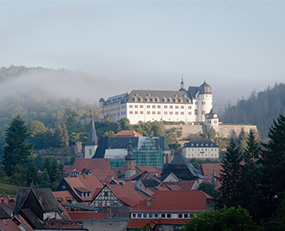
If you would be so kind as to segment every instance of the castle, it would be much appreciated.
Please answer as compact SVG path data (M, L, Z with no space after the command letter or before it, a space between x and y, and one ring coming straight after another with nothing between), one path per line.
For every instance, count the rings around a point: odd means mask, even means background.
M100 119L104 119L108 118L112 121L116 121L124 118L128 118L131 124L136 124L140 121L144 122L151 121L182 122L188 124L201 123L206 124L209 126L214 125L214 123L218 123L218 117L214 117L212 93L210 85L205 82L198 87L196 86L190 86L187 91L184 87L184 82L182 78L180 90L174 91L144 90L134 90L129 94L127 93L111 97L110 97L105 101L102 97L99 102L99 113ZM208 117L210 121L206 121Z

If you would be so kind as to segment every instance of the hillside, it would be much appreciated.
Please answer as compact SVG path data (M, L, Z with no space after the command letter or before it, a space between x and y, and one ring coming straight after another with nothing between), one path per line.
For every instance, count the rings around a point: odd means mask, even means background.
M285 114L285 84L280 83L271 88L269 87L265 90L258 93L252 92L251 96L247 99L243 99L239 100L235 106L230 106L226 108L224 113L221 117L221 121L224 123L239 123L252 124L256 125L262 137L263 136L267 136L268 131L273 121L273 119L277 118L279 114Z

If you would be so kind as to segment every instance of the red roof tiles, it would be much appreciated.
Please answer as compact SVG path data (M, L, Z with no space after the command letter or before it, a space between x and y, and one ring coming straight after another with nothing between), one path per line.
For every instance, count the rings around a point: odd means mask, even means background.
M143 228L147 226L148 225L150 225L150 228L152 228L157 224L184 224L188 222L189 222L190 219L130 219L129 224L128 222L127 228Z
M106 219L107 217L107 213L88 212L69 212L69 216L70 216L72 220L93 220Z
M142 135L133 130L125 130L121 131L114 136L118 137L116 136L125 137L130 137L128 136L133 137L142 137Z
M212 199L212 197L201 191L192 190L194 191L159 191L154 194L149 198L151 205L147 207L146 204L146 199L132 208L131 212L183 212L187 211L188 212L192 212L205 211L207 207L206 199Z

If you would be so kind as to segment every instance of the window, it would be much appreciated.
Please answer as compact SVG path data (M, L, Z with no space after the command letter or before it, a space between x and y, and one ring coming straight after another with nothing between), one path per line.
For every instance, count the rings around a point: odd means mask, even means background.
M147 213L143 213L143 218L147 218Z
M164 105L164 108L167 109L167 105Z
M149 214L148 215L149 218L153 218L153 214L151 213Z
M152 108L156 108L156 106L154 105L152 105Z
M147 111L147 114L150 114L150 111Z
M147 108L150 108L150 105L147 105Z
M89 153L91 156L92 151L93 150L89 149Z
M136 218L136 214L134 213L132 213L132 218Z
M166 115L169 113L166 111L163 113Z
M173 115L173 112L170 112L170 115Z
M184 106L181 106L181 109L184 109Z
M192 112L188 112L188 115L192 115Z
M179 113L180 112L175 112L175 115L178 115Z
M184 214L184 218L188 218L189 217L188 214Z
M140 108L143 108L143 105L140 105Z
M130 111L130 114L133 114L133 111Z
M175 109L178 109L179 107L180 106L175 106Z
M135 111L135 114L138 114L138 111Z
M197 109L195 109L194 114L197 115Z
M158 214L157 213L153 215L155 216L153 217L158 218Z
M167 214L167 218L171 218L171 214Z
M140 111L140 114L143 114L143 111Z
M138 214L138 218L141 218L142 216L142 214Z
M155 111L152 111L152 114L155 114Z
M168 107L171 109L173 109L173 106Z
M107 197L108 196L108 192L104 192L104 196Z
M178 217L181 218L182 218L182 214L178 214Z
M159 111L156 113L159 115L162 113Z
M157 108L161 108L160 104L159 106L158 104Z
M184 115L184 112L181 112L181 115Z
M161 217L164 218L165 218L165 214L161 214Z

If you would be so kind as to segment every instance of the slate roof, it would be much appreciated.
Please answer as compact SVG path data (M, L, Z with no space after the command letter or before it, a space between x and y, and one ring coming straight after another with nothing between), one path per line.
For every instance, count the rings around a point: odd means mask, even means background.
M184 144L184 147L198 148L199 146L199 148L203 147L204 148L219 147L216 143L211 141L212 140L206 139L194 139L189 142ZM193 143L193 147L192 145Z
M191 190L187 191L159 191L149 197L151 204L148 208L146 205L146 201L147 199L132 207L131 213L138 212L167 212L184 213L182 212L192 213L201 211L205 211L207 207L207 199L212 199L212 197L205 193L201 191L195 190Z
M99 141L99 144L97 149L93 158L104 158L105 150L108 149L127 149L127 148L131 139L131 144L133 148L134 149L138 149L139 141L139 137L101 137ZM152 137L153 140L155 140L155 147L156 149L160 148L164 151L166 151L170 150L165 137L161 136L162 137Z
M7 209L6 209L1 206L0 207L0 219L7 219L11 218L11 216L8 212Z
M92 118L90 131L89 136L89 138L87 143L86 146L89 146L98 145L98 141L96 132L94 122L94 121Z
M40 205L45 213L47 212L58 211L62 211L62 210L58 204L56 199L53 194L50 188L41 188L37 189L18 189L16 200L16 204L14 210L15 213L18 214L25 202L30 193L33 193L36 197L40 203ZM42 198L41 202L40 199L40 198Z
M196 177L202 178L201 177L199 170L196 169L192 164L187 162L186 158L182 155L180 154L176 154L174 158L171 163L168 164L171 165L179 165L186 166L193 176L194 175Z

